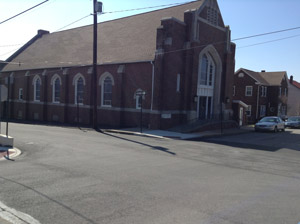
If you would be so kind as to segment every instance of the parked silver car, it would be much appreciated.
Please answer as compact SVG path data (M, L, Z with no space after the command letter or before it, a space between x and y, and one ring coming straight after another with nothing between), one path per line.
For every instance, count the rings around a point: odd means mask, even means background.
M293 128L300 128L300 116L292 116L294 117L289 117L285 123L286 127Z
M279 117L272 116L274 117L266 117L262 118L259 122L255 124L255 131L271 131L276 132L280 130L283 131L285 131L285 124L283 120Z

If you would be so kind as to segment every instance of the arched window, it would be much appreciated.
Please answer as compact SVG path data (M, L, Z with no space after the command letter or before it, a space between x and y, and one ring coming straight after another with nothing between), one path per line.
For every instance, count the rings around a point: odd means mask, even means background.
M77 103L79 104L83 104L83 95L84 81L82 77L79 77L77 80L77 81L75 85L75 101L76 105Z
M102 106L111 106L112 104L112 83L113 85L112 79L108 76L105 78L104 79L102 85Z
M41 80L39 76L35 76L33 80L34 90L34 101L40 101L41 85Z
M61 81L59 77L55 77L53 80L52 85L52 101L55 103L59 103L60 101L60 91Z
M74 76L73 80L72 84L73 83L75 91L74 94L75 92L74 97L75 95L74 102L76 104L83 104L84 87L86 83L85 80L84 76L80 73L78 73L78 74Z
M209 55L204 54L201 60L201 64L200 79L200 85L209 86L213 86L215 70L215 65L213 61Z

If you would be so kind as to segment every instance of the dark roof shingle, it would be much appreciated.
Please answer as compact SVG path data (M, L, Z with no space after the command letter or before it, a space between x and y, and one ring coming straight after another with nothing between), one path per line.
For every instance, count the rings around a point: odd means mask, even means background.
M114 20L100 23L98 25L98 64L111 63L122 63L140 61L149 61L154 59L156 47L156 30L161 24L161 19L167 17L174 17L182 21L184 20L184 11L196 9L201 7L205 0L201 0L194 2L141 14L136 15ZM92 50L93 44L93 25L73 29L44 35L38 39L25 50L15 57L12 63L6 66L3 71L25 70L34 69L48 68L83 65L91 65L93 56Z
M282 81L286 77L286 73L285 71L273 72L257 72L242 68L241 70L243 70L249 75L261 84L263 85L276 86L280 86Z

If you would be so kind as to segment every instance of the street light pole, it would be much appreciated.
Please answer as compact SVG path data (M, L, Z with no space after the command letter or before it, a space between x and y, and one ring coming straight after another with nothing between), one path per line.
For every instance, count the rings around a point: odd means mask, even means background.
M92 121L92 125L94 129L97 129L97 84L97 31L97 13L101 13L102 11L102 2L97 2L97 0L93 0L93 17L94 21L93 26L93 73L91 81L91 102L93 106Z

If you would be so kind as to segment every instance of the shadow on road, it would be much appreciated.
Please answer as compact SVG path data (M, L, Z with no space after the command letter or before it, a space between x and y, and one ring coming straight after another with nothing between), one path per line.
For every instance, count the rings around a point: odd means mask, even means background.
M218 144L232 147L241 148L250 149L266 151L274 152L280 149L282 148L274 147L275 146L262 145L246 143L236 142L232 142L220 139L207 139L203 142Z
M138 144L149 147L150 148L153 150L156 150L164 152L172 155L176 155L177 154L168 150L170 149L160 146L154 146L141 142L133 140L118 136L106 133L102 133L105 135L116 138L127 141Z
M259 150L266 151L275 152L284 148L297 151L300 151L300 135L291 131L285 131L287 132L275 133L246 133L238 138L230 136L225 136L203 139L201 140L205 142L241 148Z

